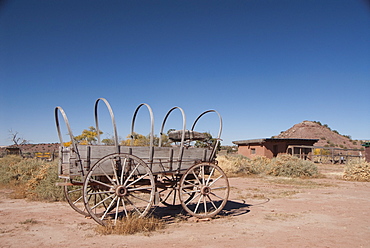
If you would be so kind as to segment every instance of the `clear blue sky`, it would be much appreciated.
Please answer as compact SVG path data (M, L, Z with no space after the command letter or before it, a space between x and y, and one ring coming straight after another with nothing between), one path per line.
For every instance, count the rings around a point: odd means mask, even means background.
M59 142L54 121L54 107L61 106L66 112L75 135L81 134L82 130L94 125L93 110L95 99L103 97L109 101L114 111L119 135L124 138L130 131L130 123L135 107L144 102L152 106L155 117L155 134L159 133L161 123L167 111L174 106L181 106L186 113L188 129L198 115L207 109L215 109L222 115L224 124L222 137L224 145L231 145L233 140L239 140L271 137L305 120L319 121L342 134L349 135L354 139L370 139L370 1L358 0L304 0L182 1L133 1L18 0L0 1L0 145L10 145L9 130L13 130L32 143ZM199 124L198 131L208 131L216 136L218 129L218 121L215 115L209 114ZM140 112L136 132L149 134L149 116L144 108ZM100 110L101 129L107 134L113 134L107 110L102 103ZM182 127L179 111L174 111L165 129Z

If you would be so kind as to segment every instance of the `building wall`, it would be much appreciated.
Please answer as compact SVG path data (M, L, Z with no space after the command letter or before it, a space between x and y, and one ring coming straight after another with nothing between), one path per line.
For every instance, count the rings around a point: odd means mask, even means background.
M261 144L255 144L251 145L246 145L238 146L238 154L240 154L249 158L253 158L257 156L268 156L266 155L265 155L267 151L265 147Z
M288 145L313 145L313 142L291 141L290 142L286 141L266 141L261 144L257 144L239 145L238 148L238 154L240 154L249 158L253 158L257 156L264 156L268 158L272 158L277 156L278 154L282 153L286 153L286 152Z
M287 142L265 142L265 146L268 151L268 156L265 157L271 158L275 157L280 153L286 153L287 146Z
M365 147L365 160L368 162L370 162L370 147Z
M273 157L273 153L272 150L270 150L265 146L262 144L252 144L248 145L242 145L238 146L238 154L240 154L247 157L252 159L253 158L257 156L264 156L268 158L272 158Z

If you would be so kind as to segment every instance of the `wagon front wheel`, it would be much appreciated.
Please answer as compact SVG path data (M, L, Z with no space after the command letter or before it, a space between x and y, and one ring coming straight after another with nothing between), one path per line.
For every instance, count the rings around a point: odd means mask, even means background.
M207 218L212 217L219 213L223 209L227 202L229 194L229 183L227 177L220 167L211 163L203 163L192 166L188 169L182 177L180 181L180 188L179 188L181 204L186 211L193 216L201 218ZM191 194L192 196L190 200L187 199Z
M101 225L105 225L110 221L114 226L119 219L131 215L135 215L142 217L148 214L154 202L155 192L155 183L153 175L146 163L139 158L135 156L127 154L111 154L97 161L88 173L84 183L84 201L86 209L93 219ZM93 187L93 191L87 190Z

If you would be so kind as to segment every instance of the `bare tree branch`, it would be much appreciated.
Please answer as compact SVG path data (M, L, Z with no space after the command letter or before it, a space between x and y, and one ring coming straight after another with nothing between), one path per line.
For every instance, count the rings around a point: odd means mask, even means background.
M15 145L19 145L28 144L26 143L30 142L22 137L20 137L18 132L16 130L14 133L12 129L9 130L9 135L10 139L14 144Z

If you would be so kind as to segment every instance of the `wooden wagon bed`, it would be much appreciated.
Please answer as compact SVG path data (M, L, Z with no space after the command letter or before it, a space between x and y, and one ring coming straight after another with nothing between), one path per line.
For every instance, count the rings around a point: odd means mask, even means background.
M153 146L154 132L154 121L153 112L148 104L140 104L135 110L131 127L131 137L134 137L134 125L138 111L143 105L148 108L151 120L150 142L149 146L125 146L119 145L115 121L113 111L106 99L100 97L95 103L95 121L98 138L97 145L81 145L76 142L72 133L67 116L61 107L55 107L55 116L57 129L60 140L59 177L66 181L58 184L64 187L65 197L72 208L83 215L90 216L100 225L115 224L118 220L129 215L137 215L141 217L151 213L153 208L161 203L167 206L182 206L185 211L191 215L198 217L213 217L221 211L227 202L230 188L226 175L216 163L216 150L219 144L222 127L222 118L216 110L207 110L197 117L190 130L186 130L185 112L179 107L172 107L163 120L160 132L158 146ZM210 147L202 148L193 146L196 141L209 139L209 135L197 132L193 130L201 116L211 112L218 113L220 126L218 136ZM98 124L98 101L103 101L106 105L111 116L114 136L114 146L100 145L100 132ZM170 113L177 109L181 111L183 119L183 128L169 133L169 139L177 143L170 147L161 147L161 140L166 121ZM59 123L59 114L61 114L66 125L71 142L71 146L65 146L63 141Z

